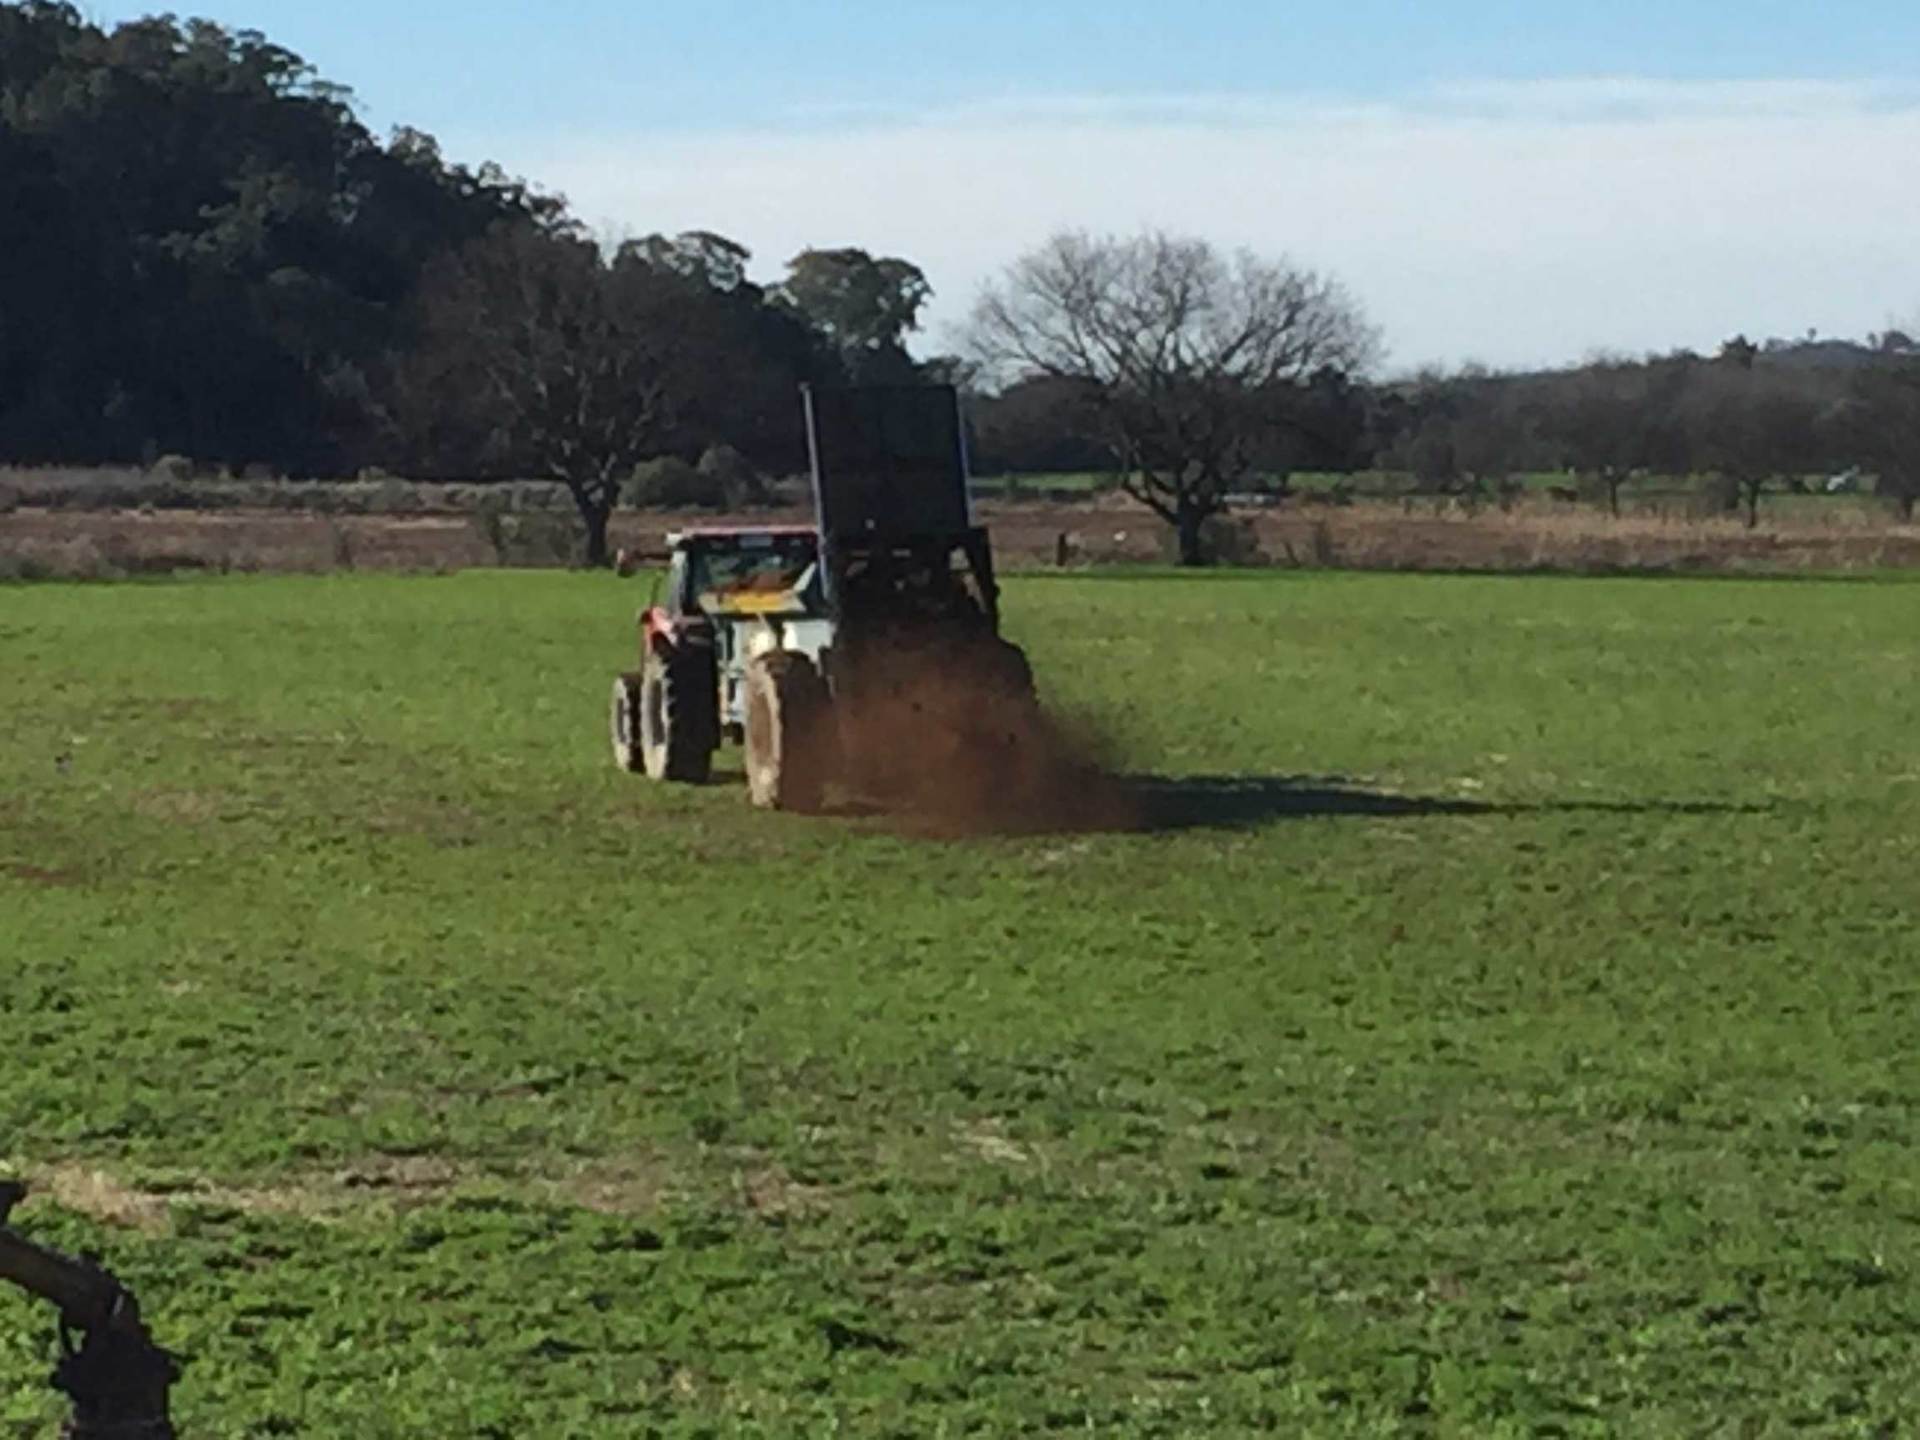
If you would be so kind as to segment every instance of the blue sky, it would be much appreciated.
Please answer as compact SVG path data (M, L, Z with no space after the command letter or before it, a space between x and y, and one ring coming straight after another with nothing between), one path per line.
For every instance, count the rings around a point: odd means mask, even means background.
M185 10L264 31L354 90L377 129L405 122L436 132L458 159L492 158L568 193L585 220L611 233L720 228L754 247L769 274L799 244L858 243L897 250L927 267L939 294L929 345L960 316L980 279L1052 228L1167 226L1294 257L1343 275L1384 326L1397 362L1573 360L1589 350L1714 344L1719 330L1857 331L1920 312L1920 184L1920 5L1910 0L1609 0L1352 0L1331 4L1053 0L696 0L667 4L580 0L484 7L429 0L212 0ZM153 7L94 3L88 12L109 23Z
M1299 92L1379 99L1441 83L1604 75L1689 79L1884 79L1904 55L1909 72L1920 63L1920 6L1901 0L1611 0L1358 0L1297 4L1221 0L727 0L657 3L586 0L477 6L440 0L212 0L181 10L263 30L359 91L373 118L476 132L498 124L508 108L515 123L606 128L639 124L692 129L770 123L834 106L883 108L1059 93L1266 95ZM152 6L96 3L92 13L111 21L147 12Z
M493 126L510 105L515 123L578 127L763 125L831 106L915 106L1042 94L1320 94L1378 99L1440 83L1618 75L1686 79L1890 79L1920 66L1920 6L1898 0L1589 0L1343 0L1305 4L1227 0L700 0L679 4L593 0L475 6L440 0L212 0L181 10L264 31L358 91L376 119L476 132ZM110 22L153 7L95 3L89 10Z

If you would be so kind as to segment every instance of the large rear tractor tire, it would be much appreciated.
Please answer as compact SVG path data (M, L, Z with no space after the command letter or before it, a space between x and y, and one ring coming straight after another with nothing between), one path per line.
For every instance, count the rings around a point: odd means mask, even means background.
M820 810L826 786L836 767L834 720L828 689L814 664L804 655L781 651L759 656L748 666L746 682L745 764L750 798L755 807L806 813Z
M694 784L704 784L710 777L713 753L718 743L717 684L711 652L674 648L664 652L649 650L641 674L637 732L643 769L652 780Z

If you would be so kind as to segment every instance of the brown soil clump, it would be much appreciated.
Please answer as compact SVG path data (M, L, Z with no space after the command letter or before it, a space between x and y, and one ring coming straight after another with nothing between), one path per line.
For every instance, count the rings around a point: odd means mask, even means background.
M933 648L924 652L891 654L882 662L883 678L838 702L843 775L855 800L880 809L909 833L955 837L1140 829L1144 818L1127 787L1110 772L1094 728L1051 714L1030 691L1023 660L1013 662L1021 674L1010 680L1001 661L984 673L980 663Z

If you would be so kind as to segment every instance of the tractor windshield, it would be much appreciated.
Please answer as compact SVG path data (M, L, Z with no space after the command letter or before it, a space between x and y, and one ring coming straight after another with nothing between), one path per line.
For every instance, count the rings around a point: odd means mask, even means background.
M805 615L819 613L822 608L816 543L810 535L745 535L704 540L691 548L688 594L700 611L711 614Z

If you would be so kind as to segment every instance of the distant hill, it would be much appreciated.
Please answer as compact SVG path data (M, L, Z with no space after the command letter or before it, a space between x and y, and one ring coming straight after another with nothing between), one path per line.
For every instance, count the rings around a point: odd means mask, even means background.
M1920 353L1911 343L1871 345L1849 340L1828 339L1793 342L1767 341L1756 358L1757 364L1782 368L1846 371L1860 370L1885 361L1890 357Z

